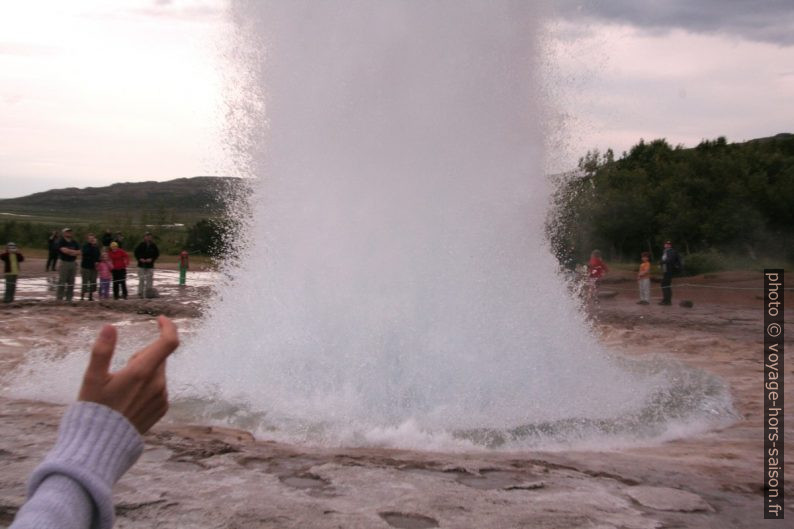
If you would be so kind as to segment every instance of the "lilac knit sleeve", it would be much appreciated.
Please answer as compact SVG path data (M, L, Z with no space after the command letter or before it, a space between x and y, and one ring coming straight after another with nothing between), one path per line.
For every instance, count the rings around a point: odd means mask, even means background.
M28 498L9 529L47 529L52 528L67 529L110 529L114 522L114 509L112 499L112 486L137 460L143 449L143 443L137 431L123 416L108 407L88 402L77 402L68 408L60 424L58 440L54 448L34 471L28 485Z

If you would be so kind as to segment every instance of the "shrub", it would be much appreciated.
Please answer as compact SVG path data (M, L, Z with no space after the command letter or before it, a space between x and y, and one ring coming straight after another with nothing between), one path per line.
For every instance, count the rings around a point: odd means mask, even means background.
M690 276L719 271L726 269L726 260L725 256L715 249L711 249L706 251L693 253L683 257L684 264L682 276Z

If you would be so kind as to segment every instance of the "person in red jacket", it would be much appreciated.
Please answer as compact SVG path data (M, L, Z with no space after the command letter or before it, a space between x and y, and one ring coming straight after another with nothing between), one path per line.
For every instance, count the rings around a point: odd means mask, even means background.
M108 254L112 264L112 268L111 272L113 280L113 295L114 299L119 299L119 293L126 300L128 295L126 283L126 270L130 261L128 253L120 248L117 242L113 241L110 245L110 250Z
M598 285L603 276L608 272L608 268L601 258L601 252L598 250L593 250L591 253L590 259L587 266L588 274L588 301L593 302L597 297Z

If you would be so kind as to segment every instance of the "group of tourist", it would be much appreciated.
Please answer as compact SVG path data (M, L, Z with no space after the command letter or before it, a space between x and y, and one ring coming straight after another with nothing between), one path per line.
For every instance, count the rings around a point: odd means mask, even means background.
M78 268L78 258L81 281L80 299L92 301L97 290L100 299L110 298L111 284L114 299L127 299L128 293L126 281L128 268L130 264L130 256L122 247L124 240L119 232L114 236L108 229L99 242L94 233L88 233L83 244L78 243L71 228L66 227L61 230L52 232L48 239L49 254L44 271L58 271L56 290L56 300L72 302ZM159 248L153 240L152 234L147 232L140 243L135 247L133 255L137 262L138 272L138 297L143 298L155 297L153 275L155 264L160 255ZM4 303L14 302L21 261L25 259L15 243L8 242L5 252L0 253L0 259L4 264L5 284ZM179 254L180 286L184 286L189 265L189 253L184 250Z
M672 242L669 240L664 243L664 248L660 263L662 274L661 288L662 292L662 300L659 305L672 305L672 279L674 275L680 273L682 269L682 261L679 255L673 248ZM603 262L600 250L593 250L587 265L588 281L588 299L592 301L597 294L597 288L600 281L608 271L608 266ZM650 287L651 257L649 252L641 252L641 261L637 275L640 299L637 303L644 305L650 304Z
M60 261L58 280L56 291L56 300L72 302L77 266L77 258L80 257L81 293L80 299L92 301L98 286L100 300L109 298L111 282L114 299L127 299L128 293L126 282L127 270L130 263L129 254L120 246L124 239L113 238L109 229L103 237L101 247L94 233L88 233L82 246L75 240L72 229L67 227L62 230L59 238L53 241L51 235L50 256L46 265L46 270L55 270L55 262ZM139 298L152 297L154 265L160 254L157 246L152 239L151 233L147 232L143 240L134 250L134 256L137 261L139 282L138 287Z
M82 248L74 237L72 229L67 227L61 230L60 237L55 231L49 238L50 254L46 264L46 271L56 271L56 264L60 262L56 299L71 302L73 297L78 257L80 258L81 286L80 300L94 301L93 295L99 289L99 299L109 299L111 283L114 299L128 299L126 280L130 257L122 247L123 238L119 232L114 237L109 229L102 238L101 247L94 233L88 233ZM146 232L141 243L136 246L134 253L138 268L138 294L139 298L154 297L153 274L155 263L161 254L150 232ZM665 243L660 263L662 274L662 300L659 305L672 305L672 277L681 271L682 260L668 239ZM19 267L24 257L13 242L9 242L5 251L0 257L4 264L6 283L4 302L8 303L14 300ZM587 265L588 287L588 300L592 302L597 295L598 284L608 271L599 250L593 250ZM650 252L643 252L637 276L640 296L638 303L646 305L650 303ZM183 250L179 256L180 286L184 286L188 262L188 252Z

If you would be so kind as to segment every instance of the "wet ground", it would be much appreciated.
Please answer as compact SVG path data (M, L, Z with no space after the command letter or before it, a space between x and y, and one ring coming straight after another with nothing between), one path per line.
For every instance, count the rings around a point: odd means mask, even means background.
M146 450L140 461L115 487L119 528L179 527L204 528L568 528L720 528L785 527L763 520L762 342L760 274L729 273L679 282L673 300L693 300L693 308L637 305L633 280L616 278L602 287L616 294L600 301L593 315L601 340L618 352L632 358L666 357L706 370L723 378L730 386L739 417L735 423L721 429L653 445L605 451L439 453L377 448L317 448L256 440L245 431L165 421L146 436ZM156 282L163 296L152 300L109 301L64 305L32 295L0 310L0 373L8 374L23 364L27 351L46 345L58 354L70 355L69 346L107 321L121 322L129 333L148 332L155 314L166 313L182 320L186 329L194 325L213 278L180 289L165 274ZM24 480L53 441L62 407L37 400L21 400L0 397L0 527L9 522L23 500ZM785 373L790 377L794 366L790 361ZM793 403L790 383L785 395ZM785 515L794 520L791 506ZM789 410L786 423L794 424Z

